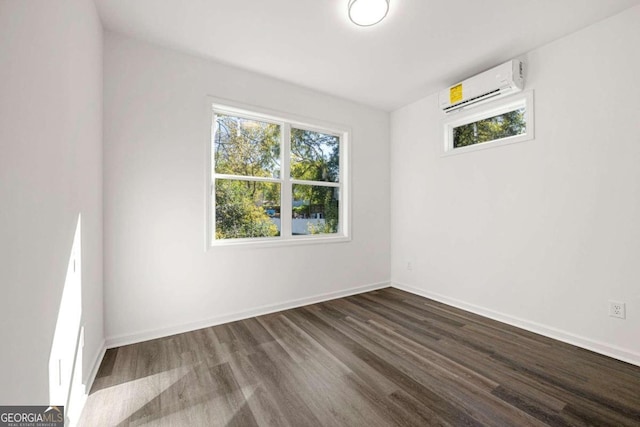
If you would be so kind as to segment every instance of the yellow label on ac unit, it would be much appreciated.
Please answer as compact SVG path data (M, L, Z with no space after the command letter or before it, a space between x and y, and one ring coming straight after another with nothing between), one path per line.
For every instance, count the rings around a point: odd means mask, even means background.
M454 86L450 88L450 104L454 104L461 101L463 98L463 90L462 83L459 84Z

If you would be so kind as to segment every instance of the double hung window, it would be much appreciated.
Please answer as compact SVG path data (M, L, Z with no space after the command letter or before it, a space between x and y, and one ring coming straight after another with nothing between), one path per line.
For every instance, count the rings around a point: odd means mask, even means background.
M210 179L211 193L209 215L209 243L213 245L260 242L320 241L329 238L344 239L348 237L347 182L346 164L348 136L347 131L266 114L214 104L212 117Z

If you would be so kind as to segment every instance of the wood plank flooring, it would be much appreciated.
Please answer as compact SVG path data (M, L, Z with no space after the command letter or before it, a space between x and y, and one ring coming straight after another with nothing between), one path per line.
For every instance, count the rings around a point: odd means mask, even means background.
M389 288L110 350L105 355L79 424L89 426L369 426L640 426L640 368L393 288Z

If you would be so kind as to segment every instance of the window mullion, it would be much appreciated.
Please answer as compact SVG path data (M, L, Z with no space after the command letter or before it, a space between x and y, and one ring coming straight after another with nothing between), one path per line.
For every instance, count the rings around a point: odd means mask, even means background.
M269 183L278 183L276 184L282 183L280 179L265 177L246 175L221 174L220 174L214 174L215 179L237 180L244 181L251 181Z
M297 179L291 179L290 181L292 184L309 185L315 186L334 187L339 188L340 186L340 182L320 181L305 180Z
M292 189L290 168L290 164L291 154L290 156L291 127L289 123L284 123L283 127L281 147L282 156L281 163L282 165L281 172L282 170L281 203L280 215L281 219L281 236L287 238L292 236Z

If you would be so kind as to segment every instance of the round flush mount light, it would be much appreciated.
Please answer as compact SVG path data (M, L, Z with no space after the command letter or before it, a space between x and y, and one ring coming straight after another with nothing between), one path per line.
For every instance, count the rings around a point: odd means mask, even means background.
M350 20L355 24L361 26L369 26L377 24L387 15L389 8L389 0L349 0L348 9Z

